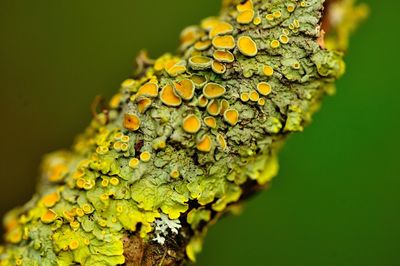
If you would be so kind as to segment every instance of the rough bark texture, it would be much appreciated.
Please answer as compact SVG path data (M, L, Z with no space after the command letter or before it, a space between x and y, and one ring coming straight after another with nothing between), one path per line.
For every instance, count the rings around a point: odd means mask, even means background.
M267 186L278 170L276 154L289 133L303 130L319 106L323 97L334 91L333 82L344 72L343 53L347 46L348 35L365 13L365 7L355 7L352 0L325 1L265 0L244 1L228 0L223 3L221 16L204 19L199 26L192 26L182 31L180 55L166 54L153 61L143 53L138 58L135 76L123 82L120 91L98 112L98 103L93 107L94 119L90 126L77 140L73 148L48 155L43 162L41 179L35 196L24 206L12 211L5 217L6 243L0 250L0 265L176 265L182 265L189 260L194 261L196 253L200 252L203 238L209 227L225 214L235 211L237 204Z

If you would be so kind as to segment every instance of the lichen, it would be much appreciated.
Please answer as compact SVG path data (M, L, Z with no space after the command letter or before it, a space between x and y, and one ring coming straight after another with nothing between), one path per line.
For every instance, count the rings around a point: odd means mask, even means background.
M37 193L26 205L10 212L5 218L6 244L1 250L0 265L69 265L76 263L83 265L116 265L125 263L123 240L125 234L136 234L148 242L167 243L169 238L179 237L184 240L188 258L194 261L196 253L201 250L202 239L209 226L254 187L266 185L278 172L277 154L288 133L302 130L316 110L321 98L331 90L332 84L344 71L341 51L324 48L320 41L322 16L324 0L310 0L306 1L284 0L233 1L226 1L221 16L204 19L199 26L192 26L182 31L180 53L176 55L166 54L153 61L146 59L144 70L136 77L124 81L119 92L111 99L108 110L97 115L85 132L78 137L72 149L53 153L45 157ZM356 14L363 14L363 10L355 8L351 1L344 1L348 9L357 10ZM335 33L346 39L350 28ZM189 230L181 233L181 225L188 225Z

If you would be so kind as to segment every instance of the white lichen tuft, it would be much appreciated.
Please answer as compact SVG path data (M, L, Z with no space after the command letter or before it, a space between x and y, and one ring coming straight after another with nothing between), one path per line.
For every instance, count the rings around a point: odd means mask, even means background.
M156 237L152 240L162 245L164 244L169 232L168 229L174 234L178 234L178 231L181 227L180 221L178 219L174 220L170 220L167 215L161 213L161 217L155 221L155 233Z

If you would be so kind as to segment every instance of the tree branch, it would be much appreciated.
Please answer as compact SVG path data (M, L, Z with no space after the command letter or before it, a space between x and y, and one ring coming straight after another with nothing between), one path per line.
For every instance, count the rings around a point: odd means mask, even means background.
M195 261L195 255L201 250L202 240L208 228L223 216L235 211L238 204L267 187L278 171L277 154L289 133L301 131L310 121L325 95L332 92L333 83L344 71L343 57L349 34L366 12L365 7L355 7L352 0L327 1L319 0L298 1L288 0L266 0L252 1L224 0L220 17L203 19L200 26L191 26L181 33L180 55L166 54L155 60L150 60L145 52L138 55L135 76L122 82L121 88L106 107L98 97L92 108L94 119L86 131L80 135L72 149L56 152L44 158L41 181L36 194L24 207L13 210L5 217L6 243L0 250L0 265L130 265L135 266L182 265L189 260Z

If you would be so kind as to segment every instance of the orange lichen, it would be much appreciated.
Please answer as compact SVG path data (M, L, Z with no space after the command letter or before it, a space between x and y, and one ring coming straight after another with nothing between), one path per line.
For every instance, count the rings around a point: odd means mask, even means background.
M223 95L226 91L226 89L222 86L216 83L214 83L210 82L205 85L203 89L203 95L209 99L217 98Z
M228 63L232 63L235 59L233 54L231 52L222 50L215 50L213 54L214 59L220 62Z
M239 12L243 12L247 10L253 10L253 5L252 0L247 0L247 1L243 3L236 6L236 7Z
M219 23L213 27L209 34L210 38L212 38L218 35L220 35L229 34L233 32L233 26L230 24L226 22L221 22Z
M203 41L199 41L194 44L194 48L199 51L202 51L207 49L211 46L211 42L210 40L207 40Z
M192 69L197 70L204 70L210 67L212 60L211 58L204 56L196 55L198 56L193 56L189 58L189 64Z
M77 240L73 240L69 243L68 247L69 245L70 250L74 250L78 249L79 245L80 245L78 241Z
M271 48L275 48L274 49L279 47L280 46L280 42L277 40L272 40L270 44Z
M227 148L227 143L224 137L219 133L218 133L216 137L218 143L221 149L224 150Z
M279 39L282 44L287 44L289 41L289 37L286 35L281 35Z
M261 95L266 96L270 94L272 90L271 85L265 82L260 82L257 86L257 90Z
M140 87L137 93L137 96L158 97L158 86L157 84L152 82L149 82Z
M129 162L129 167L135 169L138 167L140 162L139 159L135 158L132 158Z
M215 48L220 49L233 49L235 46L235 41L232 35L225 35L221 36L217 36L213 38L212 43Z
M219 74L222 74L226 72L226 66L222 63L217 61L213 61L211 67L212 65L212 69L215 73Z
M43 205L49 208L54 206L60 199L60 196L58 192L55 192L48 194L43 197L42 199Z
M258 25L261 24L262 21L260 17L258 16L254 18L253 23L254 25Z
M239 118L239 114L237 110L235 109L227 109L224 113L224 120L231 125L234 126L237 124Z
M186 47L194 43L200 37L199 28L196 26L189 26L181 32L180 39L181 45L184 47Z
M198 141L197 146L196 146L199 151L206 152L210 152L212 147L212 141L211 137L207 134L206 134Z
M131 131L135 131L139 129L140 127L141 122L138 116L137 116L133 114L125 114L124 117L124 127L129 130Z
M208 116L203 119L203 120L206 126L207 126L214 129L217 127L217 122L215 118L211 116Z
M287 11L290 13L294 12L294 11L296 7L294 4L289 4L287 7Z
M299 62L295 62L292 64L292 68L298 70L302 67L301 66Z
M56 182L61 181L67 172L68 170L67 166L63 164L57 164L50 169L50 173L48 179L51 182Z
M199 118L195 115L191 114L184 118L183 121L182 126L185 132L193 134L196 133L200 130L201 126L201 122Z
M197 88L201 88L202 87L206 84L207 80L204 76L198 75L192 75L190 78L194 83Z
M170 84L166 84L168 85L164 86L160 93L160 99L165 105L174 107L178 106L182 103L182 99L178 96L175 94L173 86Z
M50 223L54 222L57 218L57 214L52 210L48 209L41 217L41 221L44 223Z
M122 94L118 93L114 95L111 99L109 103L110 108L114 109L118 108L118 107L121 102L121 95Z
M187 71L186 66L183 65L178 63L169 68L166 68L167 73L172 77L175 77Z
M174 178L175 179L179 178L180 174L179 170L175 169L170 172L170 177Z
M264 98L260 98L257 103L258 105L263 106L264 106L266 102Z
M114 186L117 186L120 182L118 178L116 177L112 177L110 180L110 184Z
M224 99L222 99L220 103L221 107L220 113L222 116L226 109L227 109L231 106L230 105L228 101Z
M274 19L274 18L273 14L268 14L264 17L269 21L275 20Z
M151 158L152 157L150 152L146 151L145 151L141 153L140 156L139 155L141 161L145 162L149 162Z
M282 15L281 11L276 11L271 14L275 17L273 18L280 18Z
M250 57L255 56L258 52L257 46L255 42L253 41L251 37L247 36L243 36L239 37L237 45L239 50L243 55L250 56Z
M178 82L174 82L174 86L176 94L185 100L190 100L193 98L195 90L195 85L192 80L188 79L184 79Z
M272 76L274 72L274 70L271 66L267 65L266 64L263 68L263 74L267 76Z
M145 113L146 110L151 106L152 102L152 100L146 97L144 97L140 99L137 103L138 109L140 113Z
M259 100L259 95L257 91L254 90L250 92L249 97L251 101L256 102Z
M211 100L207 107L207 111L210 115L217 116L220 112L220 105L218 101L214 99L212 100Z
M214 17L210 17L203 19L201 22L201 26L203 29L208 31L212 29L220 23L220 20L218 18Z
M208 102L208 100L204 95L200 95L198 99L198 106L203 107L207 106Z
M236 19L239 24L249 24L253 20L255 12L253 11L255 10L246 10L240 13L239 14Z
M248 93L247 92L243 92L242 94L241 92L240 99L244 102L250 101L249 100L250 98Z

